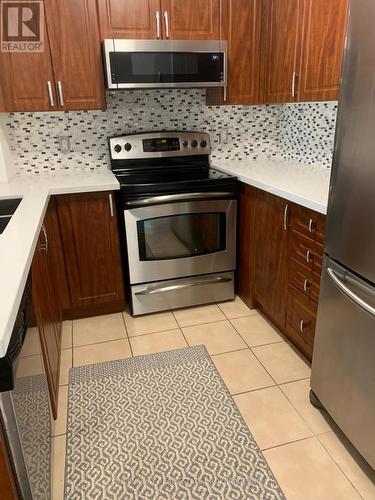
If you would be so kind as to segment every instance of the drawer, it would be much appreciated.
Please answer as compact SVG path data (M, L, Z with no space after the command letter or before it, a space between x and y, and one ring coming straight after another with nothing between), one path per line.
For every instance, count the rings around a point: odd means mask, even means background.
M290 243L290 256L304 264L308 267L313 271L320 275L322 266L323 258L323 245L300 233L292 229Z
M306 208L299 205L293 205L291 212L290 219L290 224L292 228L301 233L306 235L320 243L324 243L325 225L325 216L314 211Z
M320 275L313 272L311 268L292 258L291 258L289 262L289 282L295 286L299 291L309 298L317 302L319 297Z
M289 285L288 290L288 294L286 326L286 334L302 351L305 355L311 359L312 355L315 333L317 309L317 305L311 300L303 294L298 291L293 285Z

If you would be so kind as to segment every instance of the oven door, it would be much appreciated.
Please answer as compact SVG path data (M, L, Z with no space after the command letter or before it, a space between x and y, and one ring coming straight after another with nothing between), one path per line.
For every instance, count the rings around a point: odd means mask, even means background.
M219 199L215 200L189 201L156 205L124 210L129 267L130 283L135 284L175 278L229 271L235 270L236 262L236 213L237 203L235 199Z

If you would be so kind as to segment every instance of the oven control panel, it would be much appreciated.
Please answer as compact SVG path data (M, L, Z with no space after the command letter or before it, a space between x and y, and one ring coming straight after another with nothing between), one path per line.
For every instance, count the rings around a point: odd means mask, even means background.
M113 137L109 139L110 155L112 160L143 159L159 157L178 156L205 155L209 155L210 151L210 145L209 134L202 132L168 132L154 133L146 133Z

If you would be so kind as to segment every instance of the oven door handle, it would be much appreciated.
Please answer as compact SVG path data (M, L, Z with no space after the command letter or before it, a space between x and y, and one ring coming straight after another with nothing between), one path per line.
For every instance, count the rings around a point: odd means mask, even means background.
M168 203L176 201L184 201L204 199L219 198L226 198L235 196L235 192L197 192L195 193L184 193L178 194L164 195L146 198L140 199L135 201L131 201L125 202L125 206L129 207L136 206L145 206L157 204L161 204Z
M162 285L150 286L143 289L135 293L136 296L142 296L168 292L185 289L197 286L210 285L220 284L225 283L232 281L232 278L226 277L213 277L215 278L204 279L200 278L198 279L194 279L186 283L171 285Z

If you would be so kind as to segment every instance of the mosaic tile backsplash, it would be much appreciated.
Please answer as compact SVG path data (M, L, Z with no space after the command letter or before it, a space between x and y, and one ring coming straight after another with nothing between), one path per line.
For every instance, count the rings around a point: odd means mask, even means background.
M106 168L108 164L108 152L107 138L113 135L158 130L201 130L209 133L211 138L212 158L245 160L250 159L279 158L296 160L305 164L318 164L324 167L330 167L332 154L337 106L335 102L279 105L237 106L205 106L205 90L186 90L148 91L126 91L107 94L107 108L106 112L94 111L47 113L13 113L0 116L1 122L9 137L11 147L17 158L17 167L20 172L40 173L44 171L77 168ZM59 150L59 136L66 136L70 138L71 152L64 155ZM227 135L225 142L220 140L220 132Z

